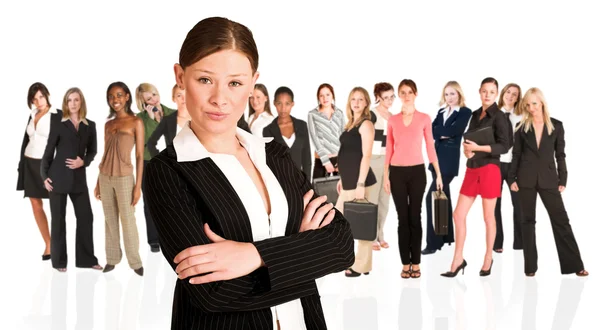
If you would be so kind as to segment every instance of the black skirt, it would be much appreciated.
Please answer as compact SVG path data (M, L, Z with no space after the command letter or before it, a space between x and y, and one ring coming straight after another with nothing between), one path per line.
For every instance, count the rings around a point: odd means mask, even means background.
M45 189L43 181L40 173L41 165L41 159L35 159L26 157L23 157L24 165L24 197L35 198L48 199L49 197L48 191Z

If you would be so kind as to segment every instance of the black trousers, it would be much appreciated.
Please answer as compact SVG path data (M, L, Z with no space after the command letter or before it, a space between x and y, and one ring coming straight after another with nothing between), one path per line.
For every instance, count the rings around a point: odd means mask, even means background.
M51 213L51 259L53 268L67 268L66 220L66 212L67 196L71 198L76 218L76 250L75 263L76 267L88 268L98 264L98 261L94 254L93 233L93 215L90 202L89 194L87 190L83 192L66 194L51 192L49 194L49 198Z
M146 198L146 194L145 179L142 182L142 190L144 206L144 212L146 223L147 234L148 244L159 244L158 232L154 223L151 216L149 208L148 201ZM146 170L146 167L149 161L144 160L144 174Z
M568 274L575 273L584 269L583 263L580 254L563 202L561 194L557 188L552 189L530 188L519 188L519 198L522 206L523 216L522 229L523 239L524 267L525 273L530 273L537 272L538 268L537 261L538 257L536 243L536 233L535 229L536 219L536 202L538 193L548 213L558 254L562 274Z
M313 170L313 180L316 178L322 178L327 176L328 174L327 170L325 168L322 163L320 158L315 158L315 160ZM337 163L338 158L336 157L333 157L329 158L330 161L334 167L338 164ZM332 174L337 175L337 171Z
M410 166L389 166L389 175L392 195L398 216L398 240L401 259L403 265L416 264L420 264L421 254L422 231L421 218L421 207L427 182L424 164Z
M522 234L521 226L522 218L522 213L518 193L513 191L509 188L513 210L513 249L518 250L523 249ZM503 230L502 219L501 204L502 198L498 197L496 203L495 209L496 229L496 236L493 249L503 249L504 235ZM505 181L509 184L507 180L510 163L505 163L501 162L501 192Z
M434 250L441 249L444 243L450 243L454 242L454 237L453 220L452 216L453 212L450 191L450 184L454 178L449 176L442 176L443 186L443 190L448 199L448 235L436 235L433 225L432 202L432 193L437 190L436 181L437 177L434 171L432 173L432 177L433 181L425 198L426 200L427 224L427 228L426 249Z

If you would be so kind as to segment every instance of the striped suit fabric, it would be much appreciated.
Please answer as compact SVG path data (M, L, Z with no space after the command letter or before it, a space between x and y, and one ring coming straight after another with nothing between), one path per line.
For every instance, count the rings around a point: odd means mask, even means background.
M310 141L314 144L315 150L324 165L329 161L329 155L338 153L340 146L339 136L344 132L344 113L339 108L335 107L335 111L330 119L320 112L318 108L311 110L308 114L308 118L307 123L310 136Z
M211 243L203 231L203 226L206 222L215 233L227 239L254 244L266 265L245 276L230 280L198 285L189 284L188 279L177 280L173 302L172 329L273 329L273 317L270 307L300 298L307 330L327 329L315 280L331 273L343 271L354 263L354 243L349 224L338 210L331 224L320 229L298 233L303 212L303 195L312 188L304 173L295 166L287 149L276 142L266 143L267 164L283 188L289 207L289 216L285 236L253 242L249 219L242 202L222 172L210 158L187 162L178 162L174 146L169 146L150 161L144 174L151 213L158 231L163 254L174 270L176 266L172 261L177 254L188 247Z

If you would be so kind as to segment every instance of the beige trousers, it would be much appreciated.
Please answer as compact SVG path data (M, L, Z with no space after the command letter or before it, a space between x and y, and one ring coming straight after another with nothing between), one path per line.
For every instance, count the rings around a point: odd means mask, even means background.
M356 272L363 273L370 272L372 269L372 241L357 240L357 249L355 257L355 262L351 268ZM344 202L355 200L355 190L344 190L342 189L335 206L343 215L344 211ZM365 198L372 203L377 198L377 194L374 189L375 185L373 185L365 188Z
M383 183L384 177L384 169L385 155L373 155L371 159L370 165L375 175L377 181L373 188L377 196L372 202L378 205L377 241L384 241L384 234L383 230L389 208L390 195L385 191Z
M121 225L123 233L123 238L125 250L129 265L133 269L137 269L143 266L139 253L139 238L134 211L134 206L131 205L132 201L132 194L134 187L134 175L119 177L100 174L99 178L101 199L105 218L105 245L107 264L114 265L118 264L122 258L122 253L120 242L119 217L121 218Z

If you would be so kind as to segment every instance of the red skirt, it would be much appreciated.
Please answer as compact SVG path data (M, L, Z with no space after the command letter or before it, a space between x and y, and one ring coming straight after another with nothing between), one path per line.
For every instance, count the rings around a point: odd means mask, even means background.
M501 172L499 166L495 164L489 164L478 168L467 168L465 176L460 190L460 194L472 197L479 195L483 198L496 198L501 197Z

